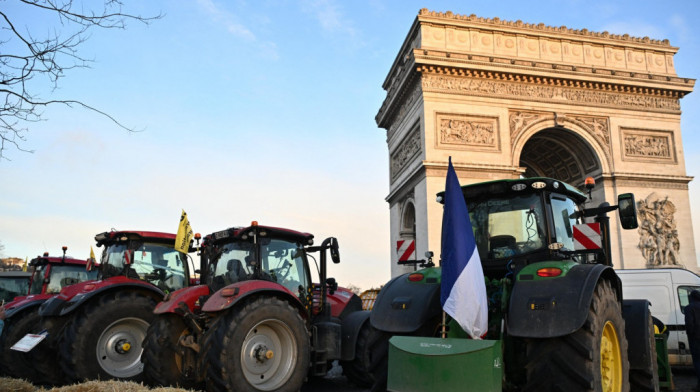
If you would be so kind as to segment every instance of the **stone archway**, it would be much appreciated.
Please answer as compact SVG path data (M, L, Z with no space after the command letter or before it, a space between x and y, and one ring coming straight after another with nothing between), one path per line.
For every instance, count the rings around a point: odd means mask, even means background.
M672 58L679 49L664 41L534 24L423 10L419 12L383 84L387 95L376 117L379 126L386 129L390 163L390 192L386 199L390 206L392 244L402 235L405 200L411 199L415 214L416 253L432 250L439 256L442 207L434 201L436 193L443 190L448 157L452 159L461 183L536 175L550 176L582 188L584 177L591 176L597 180L592 202L614 202L618 194L630 192L637 196L647 232L612 229L611 243L617 268L649 267L649 255L669 254L669 260L679 260L688 268L697 270L687 185L693 178L686 175L680 129L680 100L694 89L694 80L677 76ZM650 248L648 236L674 236L673 249ZM392 275L405 272L392 257ZM659 225L661 218L674 224Z
M525 168L524 176L529 177L539 176L555 178L570 184L582 184L588 176L599 177L601 173L599 161L595 153L584 141L569 130L548 128L533 135L525 144L520 154L520 166Z

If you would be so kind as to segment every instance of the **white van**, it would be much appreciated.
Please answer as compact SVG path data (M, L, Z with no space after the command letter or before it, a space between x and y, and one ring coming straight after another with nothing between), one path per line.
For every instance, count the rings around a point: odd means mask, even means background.
M683 309L689 303L688 298L691 291L696 289L700 290L700 276L688 270L676 268L668 268L664 269L637 269L615 270L622 281L623 291L623 299L648 299L651 303L651 314L664 323L669 333L668 343L669 363L673 366L692 366L692 359L690 354L687 336L685 330Z

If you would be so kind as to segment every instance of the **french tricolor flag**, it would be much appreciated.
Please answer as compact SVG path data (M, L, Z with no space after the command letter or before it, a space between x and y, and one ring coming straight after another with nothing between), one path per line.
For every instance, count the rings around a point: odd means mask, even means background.
M487 333L488 323L488 304L483 272L465 200L455 171L450 157L446 179L442 229L441 260L442 273L441 282L441 303L444 311L457 321L462 328L466 332L474 339L479 339Z

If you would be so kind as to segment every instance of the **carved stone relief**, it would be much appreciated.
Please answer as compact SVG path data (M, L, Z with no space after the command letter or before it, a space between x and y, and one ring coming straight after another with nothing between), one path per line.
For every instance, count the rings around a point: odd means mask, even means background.
M452 76L424 74L422 78L422 86L424 91L441 91L480 96L492 96L518 98L530 100L540 100L550 103L586 104L593 106L631 108L639 110L680 111L679 99L674 98L627 94L594 90L588 90L572 87L518 83L486 79L456 77Z
M388 132L388 139L390 140L399 127L402 125L409 110L416 102L422 98L422 92L420 83L416 82L412 87L412 88L405 98L398 110L396 117L391 126Z
M419 131L421 129L417 126L401 143L397 149L391 154L390 165L390 172L392 181L397 177L400 172L404 169L406 165L420 153L421 149L421 139Z
M666 196L662 198L655 193L651 193L646 199L640 200L637 204L640 223L639 229L640 239L638 247L647 263L647 267L658 267L666 265L681 265L679 257L680 247L680 243L674 215L676 211L676 207Z
M576 125L576 127L584 130L596 140L602 148L609 162L611 158L610 135L610 130L608 118L604 117L583 116L574 114L563 114L547 112L536 112L512 110L509 113L509 118L511 138L511 144L513 148L518 136L537 123L544 121L553 121L555 125L559 125L566 128L567 124Z
M476 147L476 149L484 149L497 151L499 149L498 136L499 131L498 118L494 117L471 116L456 114L436 113L437 148L445 148L472 149L469 147Z
M509 111L509 119L511 139L511 145L513 145L517 136L527 129L533 124L547 119L552 117L551 113L544 113L520 111Z
M649 131L634 129L622 129L623 159L629 160L648 161L666 161L671 163L675 163L675 149L672 132L664 131Z

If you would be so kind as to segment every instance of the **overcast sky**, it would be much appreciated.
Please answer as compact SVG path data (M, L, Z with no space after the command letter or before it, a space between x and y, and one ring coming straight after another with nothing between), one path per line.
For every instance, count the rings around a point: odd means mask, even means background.
M230 227L247 225L252 221L314 233L319 244L327 235L339 238L342 262L329 268L341 285L351 283L364 289L385 283L389 278L389 261L393 240L389 238L388 159L385 130L378 128L374 119L386 94L381 85L420 8L582 29L668 40L680 49L674 60L678 76L696 79L700 76L700 42L697 31L698 1L602 1L594 0L518 1L307 0L295 1L151 0L146 2L125 0L127 12L146 16L162 13L166 16L148 26L130 22L126 30L95 31L81 49L83 56L94 59L90 69L70 69L56 91L45 88L39 91L44 99L78 99L113 115L126 125L142 131L128 134L105 118L85 110L56 106L45 109L44 122L32 124L24 148L34 150L32 154L9 150L0 165L0 238L6 257L33 257L46 251L59 255L62 244L69 247L68 255L86 259L96 233L112 229L140 229L175 232L182 208L187 212L193 229L204 234ZM700 90L682 99L682 134L688 176L700 175ZM39 26L42 34L53 31L26 6L12 0L0 1L0 7L19 26ZM696 243L700 245L700 187L695 180L690 187Z

